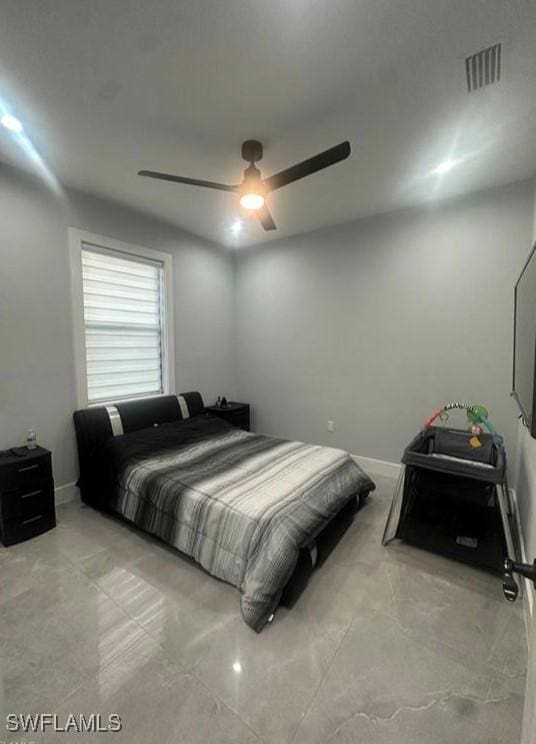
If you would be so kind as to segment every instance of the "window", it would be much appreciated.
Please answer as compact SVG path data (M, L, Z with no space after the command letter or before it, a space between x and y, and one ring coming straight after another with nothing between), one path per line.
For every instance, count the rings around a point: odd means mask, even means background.
M79 405L83 406L157 395L171 392L173 376L170 350L172 346L171 323L171 256L74 230L70 230L75 320L75 340L77 352L78 389Z

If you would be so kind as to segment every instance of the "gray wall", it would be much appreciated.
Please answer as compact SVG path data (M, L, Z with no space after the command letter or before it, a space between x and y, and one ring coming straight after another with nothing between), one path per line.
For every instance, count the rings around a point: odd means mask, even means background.
M530 562L536 559L536 440L531 437L525 427L519 422L518 429L517 462L514 482L523 534L526 553L525 558ZM536 241L536 194L535 196L534 209L533 240ZM521 263L519 270L523 267Z
M56 486L76 480L76 461L71 416L76 407L75 376L67 227L71 226L171 253L174 266L176 383L177 390L199 389L209 401L219 394L234 395L233 307L234 271L232 259L220 248L172 227L106 201L75 192L67 192L61 200L39 182L16 170L0 164L0 448L21 443L28 428L35 428L39 441L53 451Z
M261 432L343 447L353 454L398 462L403 448L428 414L445 400L458 399L485 403L497 428L504 433L512 451L515 447L516 429L515 407L511 399L512 289L532 235L533 183L522 182L429 207L367 219L240 251L237 270L237 365L239 394L254 405L254 425ZM335 432L327 433L327 419L335 420Z

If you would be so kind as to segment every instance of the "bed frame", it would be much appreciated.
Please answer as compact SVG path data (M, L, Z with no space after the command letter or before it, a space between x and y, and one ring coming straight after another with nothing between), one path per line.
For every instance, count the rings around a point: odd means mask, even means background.
M79 458L79 478L77 484L80 490L82 500L93 507L112 514L126 522L123 517L111 509L109 496L106 492L107 482L103 469L101 455L104 445L111 437L191 417L205 414L205 407L201 394L196 391L178 395L162 396L119 403L107 406L96 406L76 411L73 415ZM321 566L351 524L358 509L364 504L370 490L366 490L356 494L337 514L311 544L301 550L297 566L282 594L280 603L285 606L292 607L303 591L316 566Z

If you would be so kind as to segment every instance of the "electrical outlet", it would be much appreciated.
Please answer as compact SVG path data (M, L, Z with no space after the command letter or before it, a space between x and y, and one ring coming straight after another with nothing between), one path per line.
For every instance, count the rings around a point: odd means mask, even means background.
M334 428L335 422L331 420L328 420L327 425L327 429L329 432L333 432L334 430Z

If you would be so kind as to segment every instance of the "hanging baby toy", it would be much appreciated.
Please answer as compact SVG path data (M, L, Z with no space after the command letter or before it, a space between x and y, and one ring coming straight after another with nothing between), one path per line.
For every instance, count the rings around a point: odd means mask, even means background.
M470 424L471 437L469 441L472 447L479 448L482 444L480 438L484 427L490 433L497 444L502 444L502 438L497 432L489 420L488 416L488 412L485 406L479 404L473 405L458 401L446 403L442 408L436 410L424 423L424 428L431 426L434 421L438 418L442 421L447 421L449 416L448 411L457 409L466 411L467 418Z

